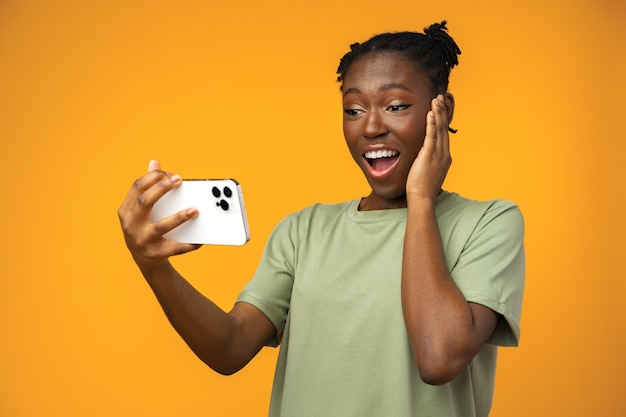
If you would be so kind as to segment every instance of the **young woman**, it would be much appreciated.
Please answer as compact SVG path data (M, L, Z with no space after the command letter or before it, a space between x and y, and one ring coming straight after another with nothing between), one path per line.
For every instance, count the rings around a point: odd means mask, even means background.
M362 44L353 44L338 67L344 111L344 135L351 154L372 188L365 198L334 205L315 205L285 218L272 232L258 268L230 312L225 312L193 288L170 264L169 258L198 248L164 239L163 234L198 214L193 207L154 224L149 221L150 208L161 196L181 183L181 177L163 172L156 161L151 162L148 173L136 181L118 211L127 246L174 327L200 359L220 373L229 374L240 370L264 346L281 344L269 416L487 416L492 402L497 345L517 345L525 269L522 216L516 205L499 199L480 203L440 189L451 163L448 134L454 110L454 98L447 90L450 70L456 65L460 51L443 23L431 25L424 33L404 32L378 35Z

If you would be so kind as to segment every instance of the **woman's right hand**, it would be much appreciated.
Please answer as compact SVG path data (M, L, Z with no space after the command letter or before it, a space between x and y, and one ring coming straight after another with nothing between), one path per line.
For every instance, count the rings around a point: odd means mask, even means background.
M162 235L199 214L196 208L191 208L182 211L153 223L150 219L150 214L153 206L164 194L180 185L182 180L180 176L167 173L161 170L158 161L153 160L149 163L148 173L134 182L119 210L118 214L126 243L135 261L144 274L168 264L168 257L178 255L198 249L201 245L179 243L166 238Z

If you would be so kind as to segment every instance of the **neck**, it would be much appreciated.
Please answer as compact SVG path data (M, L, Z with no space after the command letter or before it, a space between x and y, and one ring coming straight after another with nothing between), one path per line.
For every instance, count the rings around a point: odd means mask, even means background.
M359 211L364 211L385 210L392 209L407 208L407 204L406 195L402 195L396 198L392 199L386 199L378 197L372 194L362 199L359 205Z

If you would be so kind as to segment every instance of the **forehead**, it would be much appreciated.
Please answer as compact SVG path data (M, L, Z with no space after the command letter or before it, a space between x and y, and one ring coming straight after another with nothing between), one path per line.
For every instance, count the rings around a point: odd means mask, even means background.
M347 91L356 89L362 91L369 89L376 89L384 85L391 85L395 84L404 85L412 91L419 93L430 91L430 84L428 79L418 65L408 59L397 53L381 52L375 52L364 55L353 62L346 74L343 81L342 90L346 93Z

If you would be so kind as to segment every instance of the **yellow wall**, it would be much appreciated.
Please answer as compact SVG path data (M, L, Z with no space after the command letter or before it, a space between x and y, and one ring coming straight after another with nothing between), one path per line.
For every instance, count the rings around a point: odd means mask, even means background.
M195 358L172 330L125 249L115 213L133 179L143 174L149 158L159 158L165 167L186 177L236 177L244 186L253 238L244 248L204 248L174 262L193 283L227 309L254 270L269 231L282 216L316 201L333 202L356 198L368 192L342 141L340 101L333 71L350 43L384 30L420 29L445 18L463 53L450 85L457 100L452 168L445 187L475 198L503 197L520 203L527 223L528 273L520 349L502 349L493 416L625 416L626 289L624 200L626 63L626 6L622 0L592 0L500 2L452 0L441 2L319 1L157 1L2 0L0 6L0 172L2 178L0 306L0 416L260 416L266 413L276 351L267 348L247 369L230 378L216 375Z

